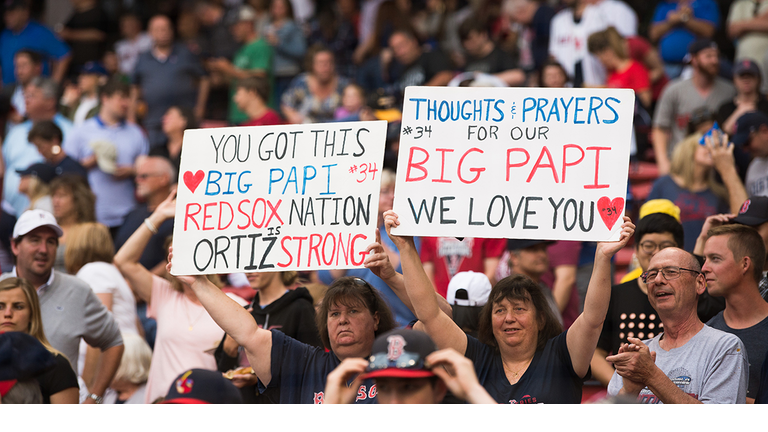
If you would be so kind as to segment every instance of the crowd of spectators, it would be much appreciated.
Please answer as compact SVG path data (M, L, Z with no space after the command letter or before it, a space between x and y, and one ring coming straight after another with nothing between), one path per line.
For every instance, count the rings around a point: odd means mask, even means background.
M429 401L495 401L501 403L580 403L590 395L628 396L644 403L768 403L768 262L768 1L744 0L337 0L3 0L0 39L0 113L2 205L0 209L0 331L31 335L3 339L0 347L48 351L39 372L20 374L16 385L0 379L0 399L14 386L32 401L51 403L154 403L180 390L193 372L218 371L240 391L229 395L246 403L315 403L347 401L342 384L364 370L371 374L357 380L357 404L397 400L393 377L431 378ZM611 243L463 238L404 238L387 235L400 222L392 210L404 92L407 86L458 86L634 89L636 99L629 174L642 171L650 187L629 189L621 241ZM377 224L379 232L361 269L172 277L168 263L175 210L174 194L185 130L201 127L278 125L379 119L389 121ZM419 371L375 375L382 361L358 362L383 346L415 337L427 356L438 349L440 361L454 365L460 375ZM428 333L432 340L394 331L407 327ZM15 366L0 353L0 378ZM472 360L476 375L471 374L456 352Z

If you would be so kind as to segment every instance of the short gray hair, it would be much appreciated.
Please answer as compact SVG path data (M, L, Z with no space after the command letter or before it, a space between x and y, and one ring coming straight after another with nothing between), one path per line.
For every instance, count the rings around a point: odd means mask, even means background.
M28 85L36 87L42 90L43 96L48 99L57 99L59 89L57 83L51 79L46 77L38 76L32 79Z
M139 334L123 332L122 335L124 347L124 351L120 365L114 376L114 380L123 380L138 385L145 383L148 378L150 365L152 358L152 353L151 349L145 340Z

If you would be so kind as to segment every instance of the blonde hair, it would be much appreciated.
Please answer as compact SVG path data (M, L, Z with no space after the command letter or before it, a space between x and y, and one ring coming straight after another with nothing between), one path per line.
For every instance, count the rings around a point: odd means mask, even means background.
M24 294L30 310L29 324L25 332L34 337L50 352L55 355L59 354L64 355L60 352L51 346L44 333L40 305L38 295L35 288L26 279L15 277L11 277L0 281L0 292L20 288Z
M699 141L703 135L699 133L695 133L680 141L673 151L670 168L670 173L679 177L682 180L684 189L691 191L694 181L695 164L694 160L696 151L700 145ZM708 187L714 194L723 199L727 199L727 191L724 186L719 183L715 180L715 169L709 168L706 174L707 178L706 182Z
M108 228L102 224L94 222L85 222L77 225L70 230L67 236L67 246L64 253L65 265L67 272L74 275L85 265L92 262L101 262L112 263L114 256L114 245Z
M28 193L27 195L30 203L29 208L34 208L34 204L40 199L46 196L50 196L50 189L49 185L44 182L38 177L34 175L29 176Z
M145 383L148 380L149 370L152 358L152 350L144 339L136 333L122 333L124 348L121 362L119 367L115 373L113 381L121 380L137 385Z
M589 52L593 54L597 54L606 50L610 50L618 57L623 60L628 59L629 57L625 40L617 30L613 27L608 27L607 29L591 34L588 38L587 43Z

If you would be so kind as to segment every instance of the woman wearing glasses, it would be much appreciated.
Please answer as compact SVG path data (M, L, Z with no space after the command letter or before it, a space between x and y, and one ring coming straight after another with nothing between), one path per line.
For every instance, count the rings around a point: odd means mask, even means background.
M467 335L444 313L440 311L432 285L424 271L411 237L390 236L400 251L405 286L419 320L440 349L453 348L473 361L480 383L498 403L581 403L582 383L587 374L608 307L611 286L610 275L610 260L615 253L626 245L635 228L628 217L624 217L620 241L598 243L593 271L585 300L584 311L565 332L552 313L539 286L527 277L516 274L503 279L494 286L480 317L479 340ZM399 224L397 215L389 210L385 215L386 231Z
M378 335L395 328L395 322L388 306L378 292L361 278L344 277L337 280L328 288L316 318L316 322L322 342L330 351L304 344L276 330L267 330L259 327L254 319L246 310L230 299L203 276L193 276L178 276L179 280L189 286L217 324L238 344L244 348L248 360L258 380L259 391L279 389L278 403L284 404L308 403L313 404L323 403L327 375L337 367L344 359L354 357L367 358L371 353L374 340ZM376 390L372 380L366 380L358 389L357 403L376 403ZM167 270L171 272L173 252L171 248Z

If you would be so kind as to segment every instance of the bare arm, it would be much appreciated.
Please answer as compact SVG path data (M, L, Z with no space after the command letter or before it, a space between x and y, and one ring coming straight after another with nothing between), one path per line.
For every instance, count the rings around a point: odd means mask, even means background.
M367 251L368 253L364 262L365 267L370 269L372 272L386 283L411 312L415 314L415 311L411 301L406 291L403 275L396 272L387 252L381 243L380 233L377 229L376 236L376 242L368 246ZM438 302L440 308L447 316L452 317L452 308L444 297L435 292L435 297Z
M204 118L205 113L205 109L210 89L210 81L208 77L201 77L198 88L198 94L197 101L195 107L195 114L198 120L198 121Z
M418 252L411 237L400 237L392 235L390 229L400 224L395 213L391 210L384 213L385 223L388 233L400 252L405 287L417 317L423 324L427 332L440 349L447 348L452 348L462 354L466 353L467 339L466 334L457 326L449 316L442 312L437 301L434 288L423 269Z
M669 174L670 166L670 161L668 155L668 144L670 137L670 132L665 129L654 127L652 129L652 139L654 152L660 176Z
M723 134L713 133L712 137L707 137L705 142L715 164L715 168L720 175L727 190L729 198L729 207L731 213L738 214L743 202L747 200L748 196L737 170L733 153L735 146L729 143L728 136Z
M450 82L454 75L453 71L442 71L433 76L429 81L424 84L426 86L446 86Z
M100 349L87 345L85 361L83 368L82 377L85 382L91 388L96 372L101 353ZM112 293L97 293L96 295L109 311L112 311L113 297Z
M607 353L604 349L596 348L591 364L591 368L592 376L600 382L605 387L607 387L614 373L614 368L606 359Z
M93 383L89 388L89 392L103 397L105 391L112 381L121 361L124 349L124 345L117 345L102 351L94 378ZM91 401L90 397L86 402Z
M499 257L488 257L483 260L484 269L484 273L488 278L491 284L494 285L496 281L495 278L495 273L500 261Z
M570 299L573 286L576 280L577 269L577 265L563 265L555 267L554 272L555 280L552 289L553 296L561 313L564 311Z
M618 242L599 242L595 255L594 265L588 288L582 313L568 330L566 340L574 371L582 378L586 375L595 351L609 305L611 289L611 259L615 253L625 246L634 233L634 226L628 217L624 216L624 222L622 226L621 236Z
M132 123L136 123L137 119L137 112L138 104L141 94L140 88L135 84L131 86L130 97L130 103L127 116L127 120Z
M141 264L139 260L146 246L153 234L144 222L129 238L117 252L113 261L137 297L149 304L151 303L152 273ZM148 219L155 227L159 227L165 220L175 215L175 189L169 196L160 204Z
M259 328L256 322L247 310L229 297L202 275L194 276L177 276L182 282L188 284L192 289L200 302L218 326L238 344L244 347L248 360L256 375L265 386L271 381L271 361L272 335L270 331ZM167 270L172 274L172 267L173 253L171 248Z
M50 404L79 404L79 391L77 387L72 387L50 395Z
M72 58L71 54L69 54L54 62L51 73L52 79L58 83L61 83L67 70Z

